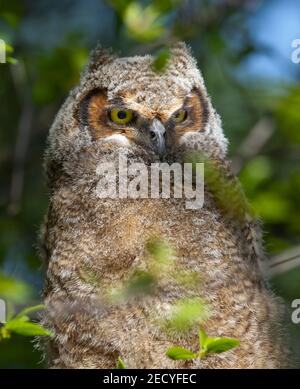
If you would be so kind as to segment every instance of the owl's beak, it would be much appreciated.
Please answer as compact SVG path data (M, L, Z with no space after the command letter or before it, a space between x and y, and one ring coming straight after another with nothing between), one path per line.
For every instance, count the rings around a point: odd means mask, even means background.
M159 119L154 119L151 124L150 129L150 133L151 141L155 151L156 152L161 156L165 155L166 149L166 142L165 140L166 130L164 126Z

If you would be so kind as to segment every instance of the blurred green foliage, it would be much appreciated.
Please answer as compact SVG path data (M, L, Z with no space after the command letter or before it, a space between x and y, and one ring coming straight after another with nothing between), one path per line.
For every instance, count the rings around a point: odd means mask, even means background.
M19 304L26 303L32 295L32 289L30 285L23 281L12 277L9 277L3 274L0 274L0 296L4 299L9 301L13 303Z
M150 257L147 262L147 268L145 269L137 267L133 268L131 274L127 279L116 285L112 285L112 287L108 292L108 302L114 304L120 304L134 298L140 298L155 293L156 288L160 279L164 278L166 274L171 275L174 267L174 252L170 245L163 241L157 238L152 238L147 242L145 255Z
M19 310L39 302L42 285L42 271L36 248L37 233L47 206L47 196L42 169L42 161L47 131L57 111L72 86L76 84L89 52L95 45L97 40L125 55L156 53L154 67L159 71L163 69L168 57L168 47L178 39L186 40L191 46L204 76L214 104L223 119L224 129L230 141L230 154L255 213L259 213L264 223L266 251L271 255L300 245L300 165L300 116L299 112L300 94L299 72L290 82L265 77L257 78L243 73L241 69L248 59L260 52L268 53L268 48L258 44L248 19L263 15L262 9L277 1L207 0L157 0L153 1L119 0L68 0L35 2L31 0L1 0L0 5L0 36L6 43L8 64L0 64L0 172L1 176L0 197L0 297L8 302L9 310ZM0 343L0 367L37 367L41 356L32 346L29 339L17 335ZM273 288L285 299L288 308L293 299L300 297L299 268L277 275L272 281ZM295 353L300 351L300 326L290 324ZM194 274L179 274L177 282L188 282L194 278Z
M209 306L200 298L196 297L197 298L187 298L179 300L173 305L170 316L164 324L165 329L170 333L174 332L182 336L189 333L195 326L203 322L209 318L210 314Z

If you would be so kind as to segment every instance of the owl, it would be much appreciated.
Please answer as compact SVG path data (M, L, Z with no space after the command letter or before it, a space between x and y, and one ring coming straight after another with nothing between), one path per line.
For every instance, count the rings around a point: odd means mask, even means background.
M129 198L125 196L99 197L99 165L117 166L121 156L126 157L129 165L133 163L143 164L147 169L159 162L184 164L188 155L198 153L207 161L211 161L226 182L237 184L226 156L227 146L220 119L213 107L200 72L189 48L182 42L172 47L165 68L161 71L155 70L153 56L118 57L110 51L97 47L92 53L78 85L72 91L60 110L50 130L45 158L45 166L50 197L48 210L41 234L41 244L45 267L44 301L47 307L42 323L54 334L43 344L50 368L114 368L120 356L128 368L275 368L287 366L287 352L280 341L282 337L282 305L268 288L261 263L263 258L259 226L247 211L241 210L239 215L229 212L235 205L235 197L226 208L210 187L205 185L203 206L198 209L187 209L184 198L150 198ZM212 336L238 338L240 346L221 354L211 354L206 359L172 360L166 354L166 350L175 344L194 350L198 349L199 322L182 332L172 329L172 314L179 303L196 300L203 301L209 312L200 325ZM171 249L172 264L163 264L156 272L156 277L148 294L146 284L141 284L143 293L129 296L127 287L137 274L153 274L153 258L148 244L157 238ZM192 275L193 281L181 282L179 275ZM120 184L122 178L117 173L116 182Z

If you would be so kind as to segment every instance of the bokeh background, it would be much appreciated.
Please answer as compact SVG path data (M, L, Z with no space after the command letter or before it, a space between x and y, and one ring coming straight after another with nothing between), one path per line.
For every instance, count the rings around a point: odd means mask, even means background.
M291 312L291 302L300 296L300 65L292 62L292 41L300 37L300 2L296 0L160 0L148 1L126 0L41 0L0 0L0 38L7 43L7 63L0 65L0 264L0 297L6 300L10 308L18 312L21 308L39 303L42 284L41 264L36 250L37 234L47 207L47 191L44 181L42 163L47 132L56 113L72 86L76 84L89 52L98 41L105 46L111 46L123 56L153 52L163 61L166 48L178 39L185 40L192 48L203 74L214 104L222 117L226 134L230 141L230 153L234 167L254 208L262 218L266 251L269 257L270 270L269 274L272 287L282 297ZM42 356L33 346L31 337L14 335L9 339L0 341L0 367L43 367ZM291 346L295 355L300 353L300 324L293 324L289 317L286 324L291 336Z

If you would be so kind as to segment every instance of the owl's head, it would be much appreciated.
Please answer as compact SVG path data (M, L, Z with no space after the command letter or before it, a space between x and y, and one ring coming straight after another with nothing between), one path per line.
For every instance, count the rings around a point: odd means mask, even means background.
M161 157L172 152L183 145L187 148L208 148L212 141L218 153L225 155L227 143L222 131L220 119L213 108L205 87L203 79L189 50L184 43L179 43L170 50L169 60L164 70L158 73L154 68L153 64L154 58L150 55L119 58L112 53L99 47L92 52L90 59L83 73L79 84L71 93L57 117L55 122L50 131L50 147L57 152L58 147L67 153L91 143L98 143L100 148L106 141L118 147L131 147L138 146L151 151Z

